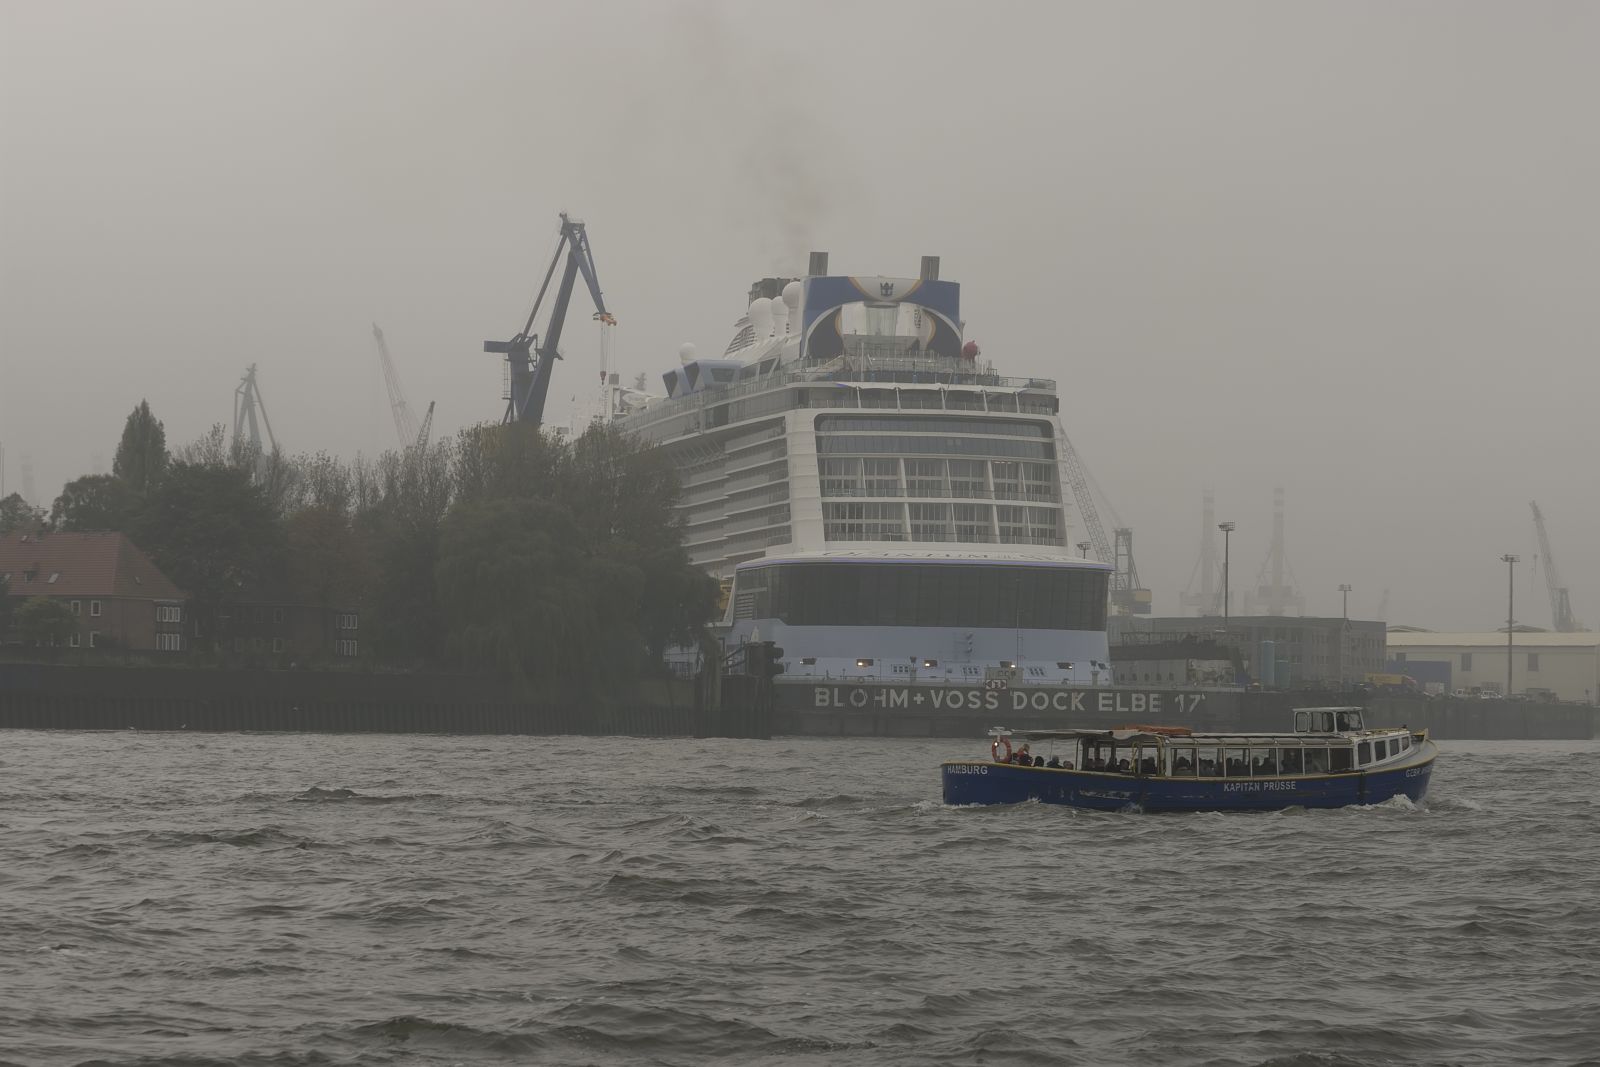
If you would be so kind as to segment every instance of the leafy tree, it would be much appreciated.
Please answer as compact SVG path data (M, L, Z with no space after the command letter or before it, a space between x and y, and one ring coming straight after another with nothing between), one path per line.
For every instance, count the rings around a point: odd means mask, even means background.
M507 499L462 505L453 510L444 525L436 576L450 659L463 667L491 671L523 682L538 682L588 674L603 665L602 609L611 590L605 587L602 573L586 559L579 528L565 508L547 501Z
M15 610L15 623L18 633L24 644L32 646L49 646L66 645L77 629L77 621L65 603L43 596L36 596L28 599Z
M169 462L163 423L154 417L146 399L142 401L128 416L113 462L113 474L138 494L148 493L160 480Z
M217 628L220 607L236 601L245 592L281 572L283 535L262 489L252 483L249 472L230 466L201 465L175 459L141 514L135 540L152 555L163 571L192 597L196 615L213 639L224 637Z
M562 475L561 498L570 501L590 543L611 546L611 551L636 565L640 572L633 616L647 647L657 656L669 642L690 643L713 616L717 584L691 563L682 545L682 532L672 509L680 490L676 474L660 452L646 450L638 441L610 426L593 423L574 443Z
M287 578L297 600L318 606L322 622L322 650L331 648L330 616L334 609L359 603L365 591L370 567L370 552L353 527L347 513L333 507L313 505L292 515L284 524L287 553Z
M51 524L55 529L65 531L85 531L102 530L125 531L130 528L141 507L141 497L126 481L112 475L87 475L68 483L54 503L50 518Z
M13 599L9 594L9 577L0 574L0 644L3 644L11 625L15 608Z
M19 493L13 493L0 501L0 536L5 536L18 531L30 531L42 525L44 520L44 512L31 506Z

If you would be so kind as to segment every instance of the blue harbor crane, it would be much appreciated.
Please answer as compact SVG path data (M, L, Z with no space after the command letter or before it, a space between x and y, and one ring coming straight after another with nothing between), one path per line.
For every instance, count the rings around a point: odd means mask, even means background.
M615 320L606 309L586 235L584 223L561 213L560 236L556 250L524 327L507 342L485 341L484 352L505 354L508 367L507 407L502 423L523 422L541 426L554 360L560 358L558 348L576 278L581 271L596 308L593 319L614 326ZM531 331L563 251L567 252L567 261L542 339Z

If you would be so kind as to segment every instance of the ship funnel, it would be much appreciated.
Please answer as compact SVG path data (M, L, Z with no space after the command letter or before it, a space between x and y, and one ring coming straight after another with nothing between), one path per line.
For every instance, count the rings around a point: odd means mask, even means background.
M922 256L921 261L920 279L930 281L939 280L940 256Z
M808 275L815 277L827 276L828 271L828 264L829 254L825 252L811 251L809 261Z

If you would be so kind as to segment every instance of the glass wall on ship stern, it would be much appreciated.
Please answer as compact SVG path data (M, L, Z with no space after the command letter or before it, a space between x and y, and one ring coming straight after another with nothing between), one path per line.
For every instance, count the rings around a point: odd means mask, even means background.
M825 542L889 542L1067 546L1054 428L1052 420L958 410L903 406L896 410L817 415L814 427ZM932 398L948 403L941 391L925 390L898 394L899 403Z

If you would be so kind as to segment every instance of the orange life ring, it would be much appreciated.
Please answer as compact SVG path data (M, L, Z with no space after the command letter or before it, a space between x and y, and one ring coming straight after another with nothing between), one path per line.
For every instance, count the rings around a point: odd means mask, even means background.
M1012 756L1012 748L1009 737L1003 735L996 738L991 745L991 755L995 763L1010 763ZM1000 755L1003 746L1004 756Z

